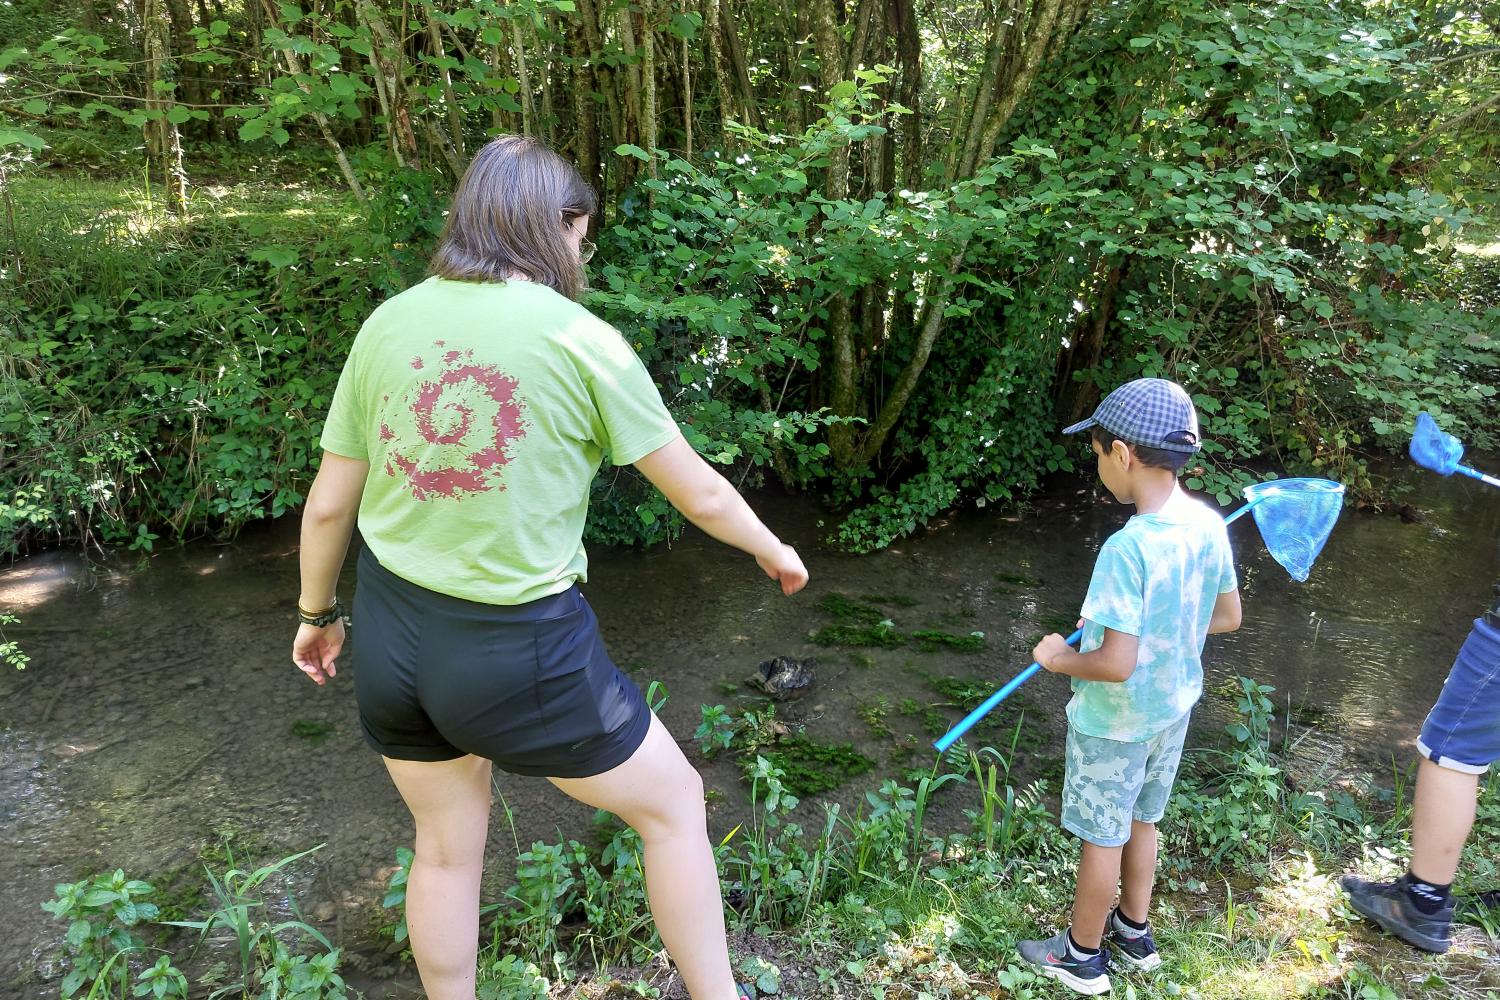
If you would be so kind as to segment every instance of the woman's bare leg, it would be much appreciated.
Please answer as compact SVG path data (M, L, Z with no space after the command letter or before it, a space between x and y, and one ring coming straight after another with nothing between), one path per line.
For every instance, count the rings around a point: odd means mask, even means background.
M417 762L383 758L416 823L414 857L407 886L406 917L412 950L428 1000L475 1000L479 915L479 893L490 806L491 762L481 757L469 756L447 762Z
M728 956L721 889L706 826L702 779L685 757L662 723L653 716L646 739L628 761L602 774L582 779L549 778L556 787L575 799L616 814L640 834L645 850L644 864L649 904L659 932L693 1000L736 1000L737 994Z

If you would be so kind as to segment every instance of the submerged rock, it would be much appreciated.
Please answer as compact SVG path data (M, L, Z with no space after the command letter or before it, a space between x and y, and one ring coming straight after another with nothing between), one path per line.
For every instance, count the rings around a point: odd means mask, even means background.
M747 685L779 701L801 697L809 691L814 683L816 660L812 659L801 661L785 656L778 656L770 660L759 663L756 672L746 679Z

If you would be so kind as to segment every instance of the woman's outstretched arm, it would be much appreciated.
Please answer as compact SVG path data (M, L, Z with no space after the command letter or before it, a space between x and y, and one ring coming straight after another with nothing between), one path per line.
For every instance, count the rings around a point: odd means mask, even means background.
M808 574L795 550L781 542L759 519L735 489L691 448L680 434L671 442L637 461L634 466L652 482L687 520L716 539L752 555L763 570L790 596L806 586Z

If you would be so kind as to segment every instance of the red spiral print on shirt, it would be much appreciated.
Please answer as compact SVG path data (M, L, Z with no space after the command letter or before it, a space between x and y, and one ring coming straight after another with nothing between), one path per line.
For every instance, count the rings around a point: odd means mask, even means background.
M387 419L382 421L379 438L389 445L384 469L390 476L403 475L416 501L438 498L462 499L466 495L505 489L501 473L510 460L510 447L526 433L518 381L494 366L474 363L472 351L449 350L442 355L442 371L434 378L418 382L398 402L394 413L412 420L408 433L398 433ZM476 406L486 399L494 405L493 415L487 420L476 417ZM410 366L418 372L428 367L417 357Z

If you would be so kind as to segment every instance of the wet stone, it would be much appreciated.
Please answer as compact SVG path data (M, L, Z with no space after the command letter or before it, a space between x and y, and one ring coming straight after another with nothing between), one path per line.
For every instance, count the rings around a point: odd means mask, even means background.
M777 701L799 698L808 693L815 681L816 660L810 658L802 662L788 656L778 656L773 659L761 662L746 681L747 685L770 696Z

